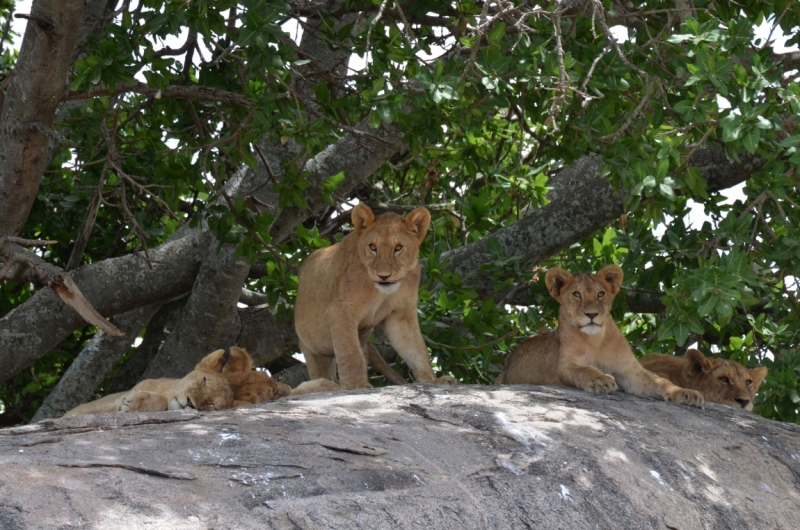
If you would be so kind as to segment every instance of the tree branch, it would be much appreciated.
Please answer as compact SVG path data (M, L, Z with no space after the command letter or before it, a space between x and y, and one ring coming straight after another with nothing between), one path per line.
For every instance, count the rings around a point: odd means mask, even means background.
M63 101L83 100L98 97L129 93L137 93L158 98L162 97L201 102L219 102L227 104L249 107L255 104L255 101L238 93L197 85L188 86L182 85L170 85L162 89L150 86L144 83L120 83L113 88L100 85L81 92L66 91L62 97Z

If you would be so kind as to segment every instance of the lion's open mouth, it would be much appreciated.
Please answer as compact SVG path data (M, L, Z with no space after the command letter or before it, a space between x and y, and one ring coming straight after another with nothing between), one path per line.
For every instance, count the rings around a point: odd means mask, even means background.
M380 285L387 286L392 285L396 283L396 280L391 280L389 281L379 281L375 283L378 283Z

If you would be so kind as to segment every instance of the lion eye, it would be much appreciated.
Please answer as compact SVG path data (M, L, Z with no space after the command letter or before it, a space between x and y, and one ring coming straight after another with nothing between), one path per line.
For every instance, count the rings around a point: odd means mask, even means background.
M752 386L753 381L751 379L747 379L749 380L746 380L746 385L748 386Z
M730 381L728 377L720 377L719 379L722 383L726 384L730 384Z
M576 291L571 294L575 297L575 298L580 300L582 297L580 292Z
M371 243L370 245L369 243L369 250L376 253L377 249L376 245Z
M600 299L604 298L605 294L605 292L601 291L597 293L597 298Z
M395 246L394 251L396 252L400 252L403 248L403 246L399 244Z

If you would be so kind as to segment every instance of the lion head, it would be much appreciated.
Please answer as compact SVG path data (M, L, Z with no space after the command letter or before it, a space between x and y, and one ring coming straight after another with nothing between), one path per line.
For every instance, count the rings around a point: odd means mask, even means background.
M425 235L430 223L430 212L424 207L416 208L405 217L392 213L385 213L377 217L367 205L359 204L352 210L351 217L358 239L358 255L370 278L381 292L391 294L397 290L400 282L410 270L418 265L419 246Z
M708 401L731 404L740 406L746 410L751 411L757 390L769 371L766 367L759 367L749 370L736 361L718 358L707 358L699 351L695 349L689 349L684 356L685 360L684 370L686 382L690 383L690 388L700 391Z
M204 411L222 410L230 407L233 401L233 393L227 380L221 374L203 371L194 370L178 382L174 395L169 404L169 410L194 409Z
M601 269L597 275L583 274L572 276L568 271L558 268L551 269L546 273L545 282L551 295L560 302L559 325L569 325L577 328L586 335L595 335L601 332L609 317L613 299L619 291L622 283L623 273L617 265L607 265Z
M252 360L248 352L242 348L231 346L229 350L229 357L222 371L233 391L234 401L240 404L250 403L255 404L270 400L276 400L291 394L291 386L276 381L263 371L253 371L252 366Z

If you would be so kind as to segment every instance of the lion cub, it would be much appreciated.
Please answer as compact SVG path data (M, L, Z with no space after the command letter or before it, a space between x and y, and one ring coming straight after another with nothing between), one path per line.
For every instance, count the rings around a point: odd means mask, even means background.
M252 369L252 359L246 349L231 345L227 357L223 350L218 350L207 357L213 366L214 362L214 354L222 355L223 365L220 371L231 387L233 394L232 409L247 404L256 404L271 400L276 400L291 394L291 388L286 384L276 381L263 371L256 371ZM195 369L205 369L204 359Z
M229 383L220 373L224 366L223 350L218 350L204 357L191 373L181 379L165 378L142 380L129 391L112 394L78 406L65 413L64 417L82 414L93 414L113 412L151 412L190 409L209 411L230 408L234 396Z
M326 390L370 388L367 373L367 346L374 327L381 324L394 348L407 363L417 382L444 384L456 383L453 378L446 376L437 378L432 370L427 349L421 334L416 310L420 278L419 247L430 225L430 214L426 208L416 208L405 217L392 213L386 213L376 217L368 206L359 204L350 212L355 231L334 245L317 250L308 257L300 269L298 292L295 307L295 325L300 347L306 359L310 380L294 388L293 395ZM337 364L340 385L335 384Z
M214 351L203 358L188 375L181 379L164 378L143 380L129 391L112 394L91 402L83 404L67 412L65 417L81 414L92 414L112 412L154 412L170 410L195 409L205 411L221 410L271 400L276 400L291 393L290 386L275 381L265 373L252 370L252 359L245 349L232 346L227 354L223 349Z
M623 272L617 265L607 265L596 275L581 274L575 277L559 267L546 272L545 282L551 295L560 302L559 323L556 331L530 338L507 358L503 373L496 379L496 384L530 384L570 386L597 393L610 393L620 389L631 394L648 397L661 397L667 401L701 407L704 402L702 394L694 390L681 388L645 369L638 363L629 345L610 315L612 303L622 284Z
M766 367L759 367L749 370L736 361L718 358L707 358L697 349L689 349L683 357L660 354L649 354L639 360L642 366L660 376L668 379L675 384L701 392L707 401L736 405L752 412L756 392L769 371Z

